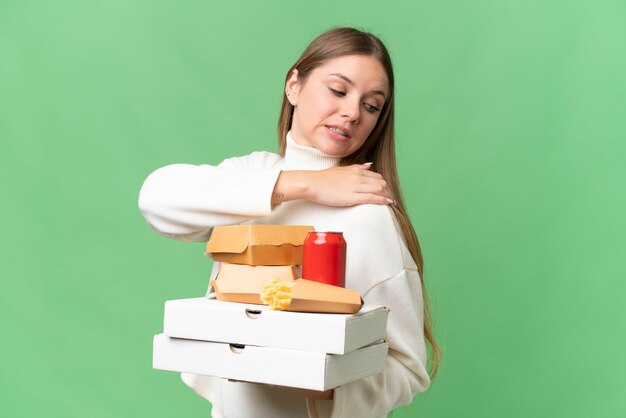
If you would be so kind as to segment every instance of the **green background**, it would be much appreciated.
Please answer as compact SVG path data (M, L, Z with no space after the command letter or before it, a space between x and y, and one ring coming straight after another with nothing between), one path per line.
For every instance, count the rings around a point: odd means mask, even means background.
M440 373L429 392L416 397L412 407L397 409L396 417L626 417L625 293L626 67L626 4L622 1L316 1L234 2L186 1L14 1L0 0L0 274L1 280L0 415L4 417L207 417L210 405L181 383L177 374L151 370L151 336L161 331L164 300L203 295L211 263L202 256L202 245L162 239L146 225L136 206L141 182L155 168L177 162L214 164L229 156L276 149L275 128L285 72L310 40L330 26L352 25L374 32L388 44L396 69L399 168L410 213L425 251L427 283L433 303L437 335L445 354Z

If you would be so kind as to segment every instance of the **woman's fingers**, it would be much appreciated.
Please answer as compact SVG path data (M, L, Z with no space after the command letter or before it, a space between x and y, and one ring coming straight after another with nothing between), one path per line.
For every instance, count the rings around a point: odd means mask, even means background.
M382 204L386 205L395 203L394 200L388 197L376 194L368 193L362 193L361 196L362 200L361 204Z
M351 196L351 203L344 206L349 206L361 204L382 204L386 205L395 203L394 200L386 195L382 194L370 193L356 193Z
M370 170L371 166L370 164L356 164L340 168L352 173L354 176L362 178L378 178L382 179L382 175L376 172Z
M363 178L374 179L383 179L382 175L376 172L375 172L368 170L362 170L357 174L359 175Z
M384 195L390 197L386 182L383 180L374 180L372 181L366 181L358 184L355 190L360 193L371 193L375 194Z
M368 189L363 189L358 191L357 194L366 195L374 195L379 196L386 199L392 199L393 201L393 196L387 189L381 190L377 188L370 189L372 188Z
M361 177L357 186L356 191L360 193L366 193L375 194L380 196L384 196L388 198L393 198L387 186L387 183L382 177L379 173L370 173L376 176L371 176Z

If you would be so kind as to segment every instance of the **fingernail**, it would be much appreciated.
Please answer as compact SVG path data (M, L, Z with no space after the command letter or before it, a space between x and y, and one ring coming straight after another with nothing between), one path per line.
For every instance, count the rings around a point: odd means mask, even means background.
M370 166L374 163L372 162L367 162L362 165L365 165Z
M387 202L390 204L395 204L395 201L389 198L387 198Z

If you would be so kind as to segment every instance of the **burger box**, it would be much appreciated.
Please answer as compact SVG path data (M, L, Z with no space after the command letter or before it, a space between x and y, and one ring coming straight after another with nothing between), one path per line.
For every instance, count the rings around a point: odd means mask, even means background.
M219 271L215 279L211 281L211 285L215 292L217 299L225 301L261 304L260 294L265 286L271 283L274 278L289 281L295 280L298 276L295 266L254 266L226 263L222 262L219 267Z
M173 338L161 334L154 336L153 355L153 367L156 369L213 376L222 378L323 391L372 375L383 372L386 362L388 344L383 341L359 349L343 355L336 355L319 352L212 342Z
M171 337L258 346L336 354L345 354L385 338L387 320L389 311L386 307L363 305L357 314L304 313L272 310L268 306L219 301L212 298L203 297L165 301L165 305L163 334Z
M235 225L231 226L215 226L206 247L207 254L216 261L239 264L258 265L297 265L302 264L303 243L309 231L314 230L313 226L269 225Z

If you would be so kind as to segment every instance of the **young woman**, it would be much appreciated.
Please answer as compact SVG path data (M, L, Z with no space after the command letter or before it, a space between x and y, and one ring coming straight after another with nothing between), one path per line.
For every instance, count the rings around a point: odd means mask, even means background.
M234 224L306 224L322 231L343 231L347 246L346 287L359 291L366 303L390 307L387 338L390 347L385 372L324 392L318 392L232 381L183 373L183 381L213 404L213 417L359 417L383 417L397 406L409 404L416 393L426 390L430 383L427 367L426 339L432 347L431 376L437 371L439 349L432 334L424 285L421 280L422 259L418 241L402 201L396 169L394 138L394 77L389 55L381 41L373 35L350 28L337 28L325 32L312 42L287 74L283 102L278 125L279 153L255 152L247 156L227 159L217 166L175 164L158 169L147 178L140 193L139 205L147 221L156 231L170 238L192 241L207 241L214 226ZM215 262L214 274L220 267Z

